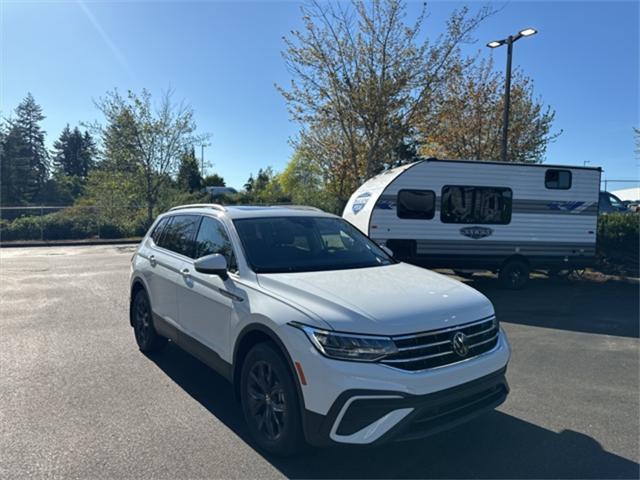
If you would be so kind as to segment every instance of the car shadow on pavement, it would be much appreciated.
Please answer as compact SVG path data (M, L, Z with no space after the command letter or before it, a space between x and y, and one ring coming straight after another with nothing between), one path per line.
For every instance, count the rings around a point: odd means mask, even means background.
M485 294L493 303L499 319L504 322L589 333L636 338L640 337L640 324L638 320L640 313L640 285L621 280L611 279L601 281L588 279L570 280L563 278L551 278L535 277L521 290L514 291L502 288L496 278L488 275L478 275L465 282Z
M557 433L496 410L455 429L418 441L395 443L369 448L345 446L322 449L309 449L296 457L281 458L263 454L264 458L289 478L432 478L638 478L640 467L637 463L608 452L593 438L578 432L567 430ZM202 363L170 343L162 353L148 357L188 394L242 439L251 445L240 408L230 384Z

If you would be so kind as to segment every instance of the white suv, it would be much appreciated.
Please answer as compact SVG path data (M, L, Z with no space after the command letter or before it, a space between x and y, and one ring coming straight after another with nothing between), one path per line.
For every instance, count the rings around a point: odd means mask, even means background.
M504 402L509 390L504 374L511 353L507 339L496 318L491 302L475 289L442 275L397 261L345 220L310 207L230 206L208 204L177 207L159 217L141 243L132 260L130 319L139 348L144 352L159 350L169 339L232 381L249 428L258 446L272 453L291 454L306 441L313 445L375 443L419 438L455 425Z

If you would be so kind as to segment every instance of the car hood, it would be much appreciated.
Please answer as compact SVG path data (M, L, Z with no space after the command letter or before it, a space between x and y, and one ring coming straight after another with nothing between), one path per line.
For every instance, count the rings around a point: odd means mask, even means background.
M457 325L481 319L494 314L492 303L478 291L460 282L428 270L402 263L385 266L334 271L258 274L258 281L262 287L282 300L314 314L337 331L371 334L391 335L406 334Z

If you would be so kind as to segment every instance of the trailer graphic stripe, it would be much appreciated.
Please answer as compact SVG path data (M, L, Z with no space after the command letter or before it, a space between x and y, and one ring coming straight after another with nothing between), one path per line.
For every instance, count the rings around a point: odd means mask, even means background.
M598 214L598 207L597 202L546 200L514 199L512 203L512 214L546 214L579 215L594 216ZM382 210L395 210L397 207L397 195L391 194L387 194L380 196L375 205L375 209ZM441 203L441 197L437 195L435 207L439 212Z

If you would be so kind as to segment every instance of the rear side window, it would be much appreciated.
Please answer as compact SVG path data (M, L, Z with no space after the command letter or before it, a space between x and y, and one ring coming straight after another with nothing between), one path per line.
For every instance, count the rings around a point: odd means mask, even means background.
M203 217L198 232L195 242L195 258L199 258L211 254L221 254L226 258L227 264L230 271L236 271L237 267L232 245L225 229L221 222L209 217Z
M561 189L563 190L570 189L572 184L572 172L568 170L548 169L545 173L545 187L548 189Z
M442 190L441 221L444 223L473 224L510 224L512 211L512 189L504 187L464 186L444 186Z
M400 190L397 199L397 217L405 219L433 219L435 212L435 192L428 190Z
M195 236L200 218L195 215L178 215L171 218L173 219L163 230L159 245L161 247L189 257L194 258L195 252Z
M152 231L151 236L155 244L159 245L159 243L163 230L167 224L169 219L170 218L164 217L166 218L161 219Z

